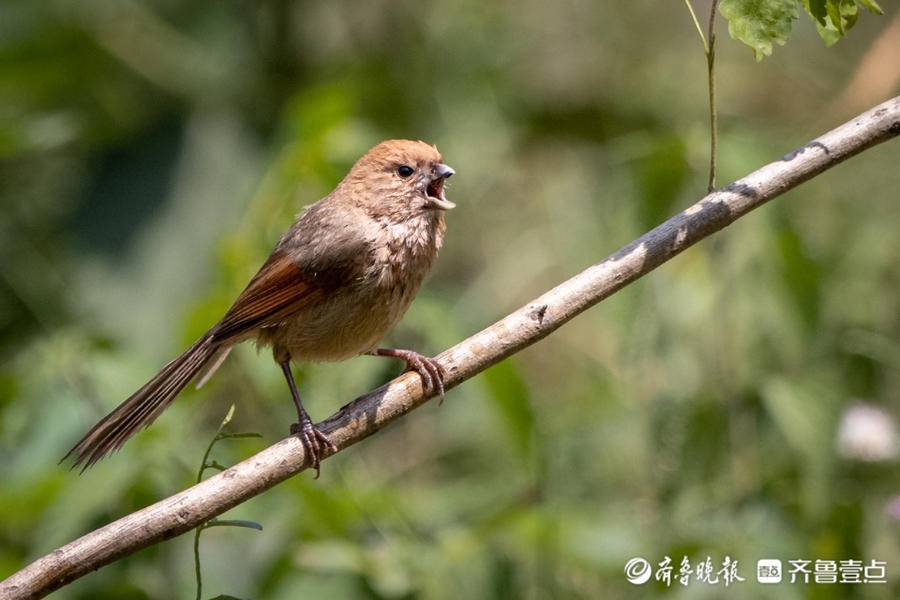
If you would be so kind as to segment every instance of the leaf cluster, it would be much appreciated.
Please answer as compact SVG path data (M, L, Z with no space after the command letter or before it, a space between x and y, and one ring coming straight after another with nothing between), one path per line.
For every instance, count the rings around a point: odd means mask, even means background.
M883 15L883 10L875 0L722 0L720 7L721 14L728 20L730 37L742 42L751 48L758 62L772 53L775 44L784 45L790 37L794 20L798 19L801 8L815 23L818 33L829 47L846 36L858 20L860 6L875 14Z

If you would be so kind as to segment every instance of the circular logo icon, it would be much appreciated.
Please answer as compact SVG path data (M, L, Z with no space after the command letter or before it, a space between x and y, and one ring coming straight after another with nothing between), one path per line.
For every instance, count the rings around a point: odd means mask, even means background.
M626 564L624 570L627 580L634 585L641 585L645 583L650 579L652 572L651 566L649 562L643 558L636 557L629 560Z

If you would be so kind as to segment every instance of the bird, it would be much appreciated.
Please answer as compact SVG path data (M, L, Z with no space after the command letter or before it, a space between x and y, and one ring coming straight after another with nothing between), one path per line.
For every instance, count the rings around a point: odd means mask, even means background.
M265 262L224 315L193 344L88 431L60 462L73 457L72 469L82 465L82 472L121 447L128 439L154 422L192 380L199 388L214 374L236 344L251 340L260 348L271 348L273 357L284 375L298 416L289 431L300 438L318 478L322 458L337 448L313 422L304 407L292 371L292 363L341 361L360 355L391 357L406 362L406 368L419 374L425 393L444 396L445 369L434 359L410 350L379 347L380 340L405 314L442 247L446 228L445 213L457 206L446 198L444 182L456 172L446 164L436 146L420 141L398 139L380 142L363 155L329 194L302 210L291 227L284 233Z

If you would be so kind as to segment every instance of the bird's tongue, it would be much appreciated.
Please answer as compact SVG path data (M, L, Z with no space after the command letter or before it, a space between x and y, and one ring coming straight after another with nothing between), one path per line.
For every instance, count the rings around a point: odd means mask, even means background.
M451 202L444 197L444 178L442 177L434 180L427 187L427 193L430 204L443 210L449 210L456 207L455 203Z

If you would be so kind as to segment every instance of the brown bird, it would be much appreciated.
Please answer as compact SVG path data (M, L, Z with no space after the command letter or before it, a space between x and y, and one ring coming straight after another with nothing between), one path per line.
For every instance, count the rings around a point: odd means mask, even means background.
M456 206L445 198L444 182L455 173L443 160L436 147L420 141L392 140L379 143L363 156L331 193L302 211L295 223L282 237L270 256L221 320L190 347L97 424L63 457L74 456L74 467L83 464L83 471L122 445L137 432L151 424L195 376L199 388L224 361L234 344L251 339L260 347L270 346L290 389L299 419L289 430L300 437L318 474L323 453L337 449L313 424L303 405L291 371L291 361L340 361L361 354L392 357L404 360L408 369L419 373L427 393L444 394L444 370L435 360L409 350L378 348L378 342L404 315L441 247L445 231L444 212Z

